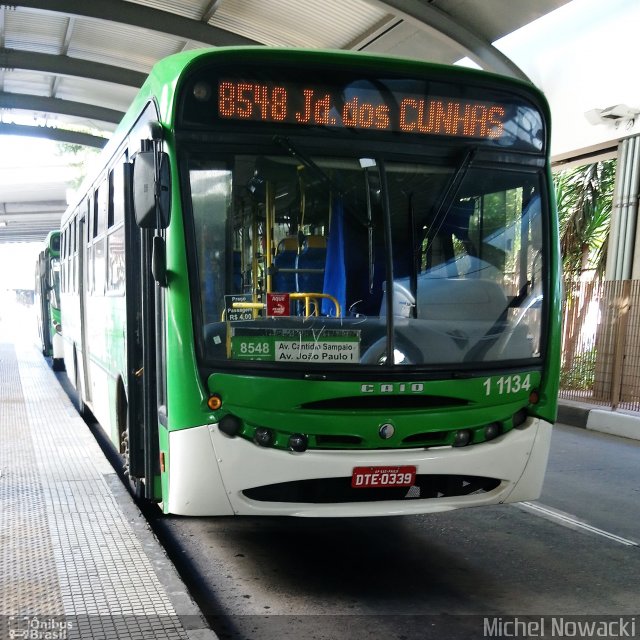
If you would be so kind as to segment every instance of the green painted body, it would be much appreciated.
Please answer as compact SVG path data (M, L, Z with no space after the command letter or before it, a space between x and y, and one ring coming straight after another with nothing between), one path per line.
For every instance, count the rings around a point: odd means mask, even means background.
M451 445L456 429L473 429L475 444L483 441L482 427L497 421L503 434L513 428L514 414L529 406L529 391L539 388L540 374L536 371L502 376L487 376L458 380L437 380L423 382L390 382L376 383L312 381L248 377L214 373L209 380L210 390L224 398L224 411L209 415L209 422L217 423L227 411L245 420L244 436L251 440L257 427L273 428L277 433L276 447L286 449L289 435L302 432L310 437L310 447L354 449L398 448ZM404 398L434 398L435 408L404 408L400 406ZM386 423L393 425L395 432L392 438L381 441L377 427ZM320 404L317 409L303 407L330 399L337 408L325 408ZM340 408L340 398L349 398L354 407ZM390 398L389 402L376 406L375 400Z

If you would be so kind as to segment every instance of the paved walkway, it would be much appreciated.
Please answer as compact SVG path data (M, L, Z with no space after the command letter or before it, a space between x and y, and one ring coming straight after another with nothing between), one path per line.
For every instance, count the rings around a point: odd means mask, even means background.
M89 431L43 359L31 345L0 344L0 638L77 638L99 640L146 638L198 640L215 639L174 568Z

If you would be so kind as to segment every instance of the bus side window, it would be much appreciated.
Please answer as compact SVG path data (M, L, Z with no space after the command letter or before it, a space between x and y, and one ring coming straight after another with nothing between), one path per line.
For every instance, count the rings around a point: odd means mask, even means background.
M109 230L107 238L107 280L106 287L108 291L124 293L125 269L124 238L124 227L123 223L125 202L124 187L124 163L127 158L123 156L111 171L109 175Z
M103 295L105 291L106 269L106 257L105 253L106 243L105 231L107 226L109 185L106 176L99 185L95 193L94 230L94 238L95 238L93 250L94 268L94 290L97 295Z
M68 226L66 229L62 230L60 238L61 241L60 246L60 258L62 267L61 276L61 291L65 291L66 281L65 273L66 271L66 246L65 242L67 234Z
M63 260L63 264L61 268L61 287L66 293L72 290L72 264L71 249L73 237L72 234L72 223L69 223L65 229L63 238L61 244L61 256Z
M69 283L69 289L76 293L78 290L77 282L78 276L78 266L77 219L78 210L77 209L69 229L71 230L70 241L71 244L69 260L71 264L71 277Z
M95 221L94 217L95 203L95 197L92 192L87 199L88 216L87 233L87 240L86 238L87 249L86 280L85 281L87 291L89 294L93 293L94 287L94 256L93 258L94 249L92 243L94 236Z

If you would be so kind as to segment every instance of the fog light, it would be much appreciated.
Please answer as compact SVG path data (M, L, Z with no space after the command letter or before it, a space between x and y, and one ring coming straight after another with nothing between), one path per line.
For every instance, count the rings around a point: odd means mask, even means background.
M308 439L306 435L300 434L294 434L290 436L288 443L289 449L295 452L303 452L307 450L308 446Z
M220 431L230 437L236 437L240 432L242 428L242 423L239 418L231 414L228 414L221 419L218 425Z
M456 447L460 447L465 446L469 444L472 438L472 434L470 430L464 429L455 432L453 446Z
M254 442L259 445L264 447L268 447L272 445L275 439L274 431L266 428L257 428L254 437Z
M501 426L498 422L494 422L485 426L484 430L485 440L491 440L497 437L501 432Z

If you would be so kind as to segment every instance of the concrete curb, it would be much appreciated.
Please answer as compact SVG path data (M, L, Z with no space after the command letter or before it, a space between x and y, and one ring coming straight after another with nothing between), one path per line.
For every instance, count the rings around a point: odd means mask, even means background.
M569 425L636 440L640 440L640 414L620 412L598 406L561 399L558 408L558 422Z

